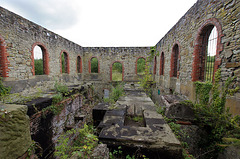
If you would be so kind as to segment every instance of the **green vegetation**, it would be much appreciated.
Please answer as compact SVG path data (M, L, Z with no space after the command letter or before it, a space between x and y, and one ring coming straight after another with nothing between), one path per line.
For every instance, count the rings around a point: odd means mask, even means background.
M84 123L84 128L76 130L77 129L73 129L68 131L64 134L60 136L57 142L58 146L56 146L56 150L54 153L55 156L60 158L61 159L65 159L69 158L73 155L79 158L83 158L86 159L91 158L91 155L94 149L98 144L98 140L97 136L94 135L94 131L93 126L89 126L85 124ZM72 136L75 134L79 134L78 136L72 145L71 147L70 144L71 144L69 140L70 136Z
M65 85L61 83L56 81L54 85L54 87L57 93L60 93L64 95L68 92L68 87Z
M67 72L66 67L65 54L66 53L62 53L61 55L62 65L62 73L67 73L66 70Z
M207 56L207 62L214 62L215 60L215 56Z
M122 81L122 73L116 72L112 72L112 81Z
M116 72L122 73L122 64L119 62L115 62L112 67L112 70Z
M204 82L196 81L194 84L196 88L196 103L202 104L205 105L209 102L210 92L212 88L212 86L213 86L211 82L207 81L208 82Z
M215 56L207 56L206 64L205 69L205 79L203 80L208 81L212 82L213 81L214 67L215 60Z
M137 154L131 155L128 154L126 155L125 156L121 146L120 146L116 149L118 150L113 150L113 152L109 152L109 159L125 159L123 158L128 159L140 159L138 158L145 159L150 159L145 156L146 155L139 154L135 155Z
M146 60L143 58L139 58L137 61L137 74L142 75L143 75L145 70L146 64Z
M122 64L119 62L115 62L112 66L112 80L115 81L122 81Z
M37 92L33 94L28 96L24 96L18 93L8 94L4 95L6 96L1 96L1 100L5 103L13 103L22 104L26 104L28 102L41 96L42 92L43 91L39 88L37 88Z
M236 77L229 77L226 81L222 87L220 87L220 83L221 73L219 69L215 74L215 83L207 82L198 82L200 81L195 82L196 94L196 100L195 104L190 101L183 101L188 105L193 107L195 112L197 125L201 127L201 129L205 130L208 134L199 144L202 150L203 154L205 158L216 158L216 157L220 149L230 145L240 145L240 116L231 116L228 109L225 108L226 98L228 95L232 95L238 91L240 87L234 87L234 81ZM165 116L165 121L167 121L169 125L177 137L180 138L180 133L184 134L181 129L180 125L175 123L175 121L171 119L167 119ZM185 159L195 158L187 152L188 146L186 142L182 142L183 151L183 155ZM164 109L161 107L157 107L157 112L158 112L164 115Z
M112 86L111 92L109 96L109 98L104 98L104 102L107 102L113 105L119 98L119 97L124 95L124 89L123 87L124 83L119 83L115 86L117 87L114 87Z
M41 59L34 59L35 74L36 75L43 75L44 74L43 67L43 60Z
M152 66L150 64L152 61L154 57L159 55L159 53L157 52L155 47L151 47L151 51L148 54L148 56L146 62L145 70L142 78L139 78L140 83L139 81L141 87L143 88L147 95L151 97L151 87L154 82L153 83L152 72L151 74L150 69Z
M60 102L64 99L64 95L65 97L68 93L68 87L65 85L61 83L56 81L54 85L55 91L58 93L56 94L52 97L52 104L49 106L43 109L42 108L43 117L47 116L46 115L46 112L51 111L54 115L58 115L62 110L64 108L64 104L57 104Z
M52 97L52 104L56 104L63 100L63 95L60 93L57 94Z
M11 88L9 87L4 86L2 82L2 78L0 76L0 99L4 101L2 102L5 102L5 98L8 94L9 96L9 94L11 90Z
M109 152L109 158L112 159L116 159L121 157L122 159L122 149L120 145L118 148L118 150L113 150L113 152Z
M91 61L91 73L98 73L98 59L96 58L92 58Z
M142 122L143 121L143 117L141 116L134 116L132 119L133 121L138 122Z
M210 149L216 151L218 150L220 145L224 142L223 138L233 138L240 139L240 126L239 128L240 120L239 116L232 117L228 109L225 109L226 97L233 94L239 90L239 86L233 88L232 84L236 77L229 77L221 88L219 82L220 82L221 74L220 70L217 70L215 74L215 83L211 86L208 82L200 84L199 82L195 82L196 90L196 97L197 99L195 105L194 103L194 107L197 117L198 121L203 128L207 128L208 133L209 133L207 141L209 143L202 143L206 149Z

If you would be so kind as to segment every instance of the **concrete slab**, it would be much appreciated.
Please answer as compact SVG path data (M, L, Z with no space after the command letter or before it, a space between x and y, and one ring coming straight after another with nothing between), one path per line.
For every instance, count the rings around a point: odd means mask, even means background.
M116 104L117 108L116 110L108 110L105 115L103 121L100 125L103 128L99 135L99 140L104 143L115 146L119 145L133 147L139 147L151 150L161 151L165 153L169 154L169 156L176 156L181 155L181 145L179 141L175 136L168 125L164 120L163 116L157 113L155 106L151 99L144 94L144 93L131 90L126 92L126 96L122 97ZM147 127L127 126L124 125L125 115L128 114L136 114L134 115L140 114L140 111L143 116ZM118 108L124 105L127 109L122 109Z

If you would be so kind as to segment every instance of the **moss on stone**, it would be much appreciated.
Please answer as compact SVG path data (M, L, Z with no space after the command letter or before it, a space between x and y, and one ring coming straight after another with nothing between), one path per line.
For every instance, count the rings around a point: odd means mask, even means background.
M3 105L5 106L4 111L0 111L0 158L3 158L14 159L23 155L27 150L30 146L32 142L31 140L30 129L30 122L29 117L25 114L27 114L27 106L21 105ZM4 116L2 115L5 114Z

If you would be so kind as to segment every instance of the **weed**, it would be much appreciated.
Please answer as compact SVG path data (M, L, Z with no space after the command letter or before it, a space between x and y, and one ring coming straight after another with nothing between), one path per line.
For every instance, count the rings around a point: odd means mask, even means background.
M5 97L10 93L11 89L12 88L4 86L2 82L2 78L0 76L0 95L1 101L2 99L4 103L4 97Z
M104 98L104 102L106 102L110 104L113 109L115 108L114 104L119 98L120 97L124 95L124 89L123 87L124 83L118 83L116 87L114 87L112 86L111 92L109 96L109 98Z
M240 138L240 130L239 126L240 118L239 116L232 117L230 113L229 114L229 109L225 109L226 97L235 93L239 90L239 87L234 88L230 89L232 83L235 79L235 77L229 77L224 84L220 90L220 84L219 84L221 76L220 68L215 74L215 80L214 85L208 82L204 83L199 82L195 82L196 90L196 102L194 105L195 114L197 115L197 120L202 128L205 128L209 133L207 141L209 142L207 146L206 143L202 143L202 146L208 151L211 156L210 152L215 152L219 150L219 146L223 142L223 138L228 136ZM209 149L213 150L215 151L209 151Z
M74 129L67 131L67 133L60 136L57 142L60 144L57 146L56 147L55 156L60 158L61 159L65 159L69 158L73 155L77 156L77 157L86 159L91 158L91 155L94 149L97 145L98 144L98 140L97 136L94 135L94 130L92 126L87 126L89 125L84 124L84 128L77 130ZM74 142L72 146L68 146L71 144L69 139L70 138L68 137L72 135L78 133L79 133L78 137L77 138Z
M52 97L52 104L56 104L63 100L63 97L61 93L59 93L55 95Z
M61 83L56 81L54 85L54 87L56 91L56 92L61 93L64 95L64 94L68 92L68 87L65 85Z
M157 50L156 52L156 47L151 47L151 51L147 54L150 56L147 57L145 71L142 78L139 78L139 83L142 88L143 88L147 95L151 97L151 87L154 82L153 80L152 73L151 74L150 69L152 66L150 65L150 61L151 63L152 61L154 57L154 56L158 56L159 54Z

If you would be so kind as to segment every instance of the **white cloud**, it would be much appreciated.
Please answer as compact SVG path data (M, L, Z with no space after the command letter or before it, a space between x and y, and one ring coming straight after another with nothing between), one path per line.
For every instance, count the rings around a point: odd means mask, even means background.
M151 46L156 44L187 11L197 0L147 0L87 0L40 0L36 1L28 0L9 0L3 3L3 7L6 6L11 7L12 11L44 26L52 31L57 33L68 39L73 41L83 46Z

